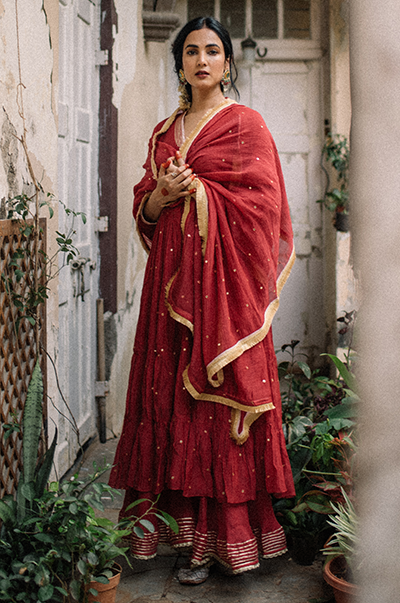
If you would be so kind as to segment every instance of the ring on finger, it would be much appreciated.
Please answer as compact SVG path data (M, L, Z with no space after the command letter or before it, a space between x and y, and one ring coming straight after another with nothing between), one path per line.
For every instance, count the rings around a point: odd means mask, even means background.
M178 174L176 173L178 172L175 172L170 175L174 178L176 178Z

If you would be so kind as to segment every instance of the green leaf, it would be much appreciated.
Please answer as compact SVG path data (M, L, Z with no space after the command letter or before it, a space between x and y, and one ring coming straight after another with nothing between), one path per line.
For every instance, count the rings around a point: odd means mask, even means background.
M76 515L78 511L78 507L76 503L77 502L72 502L69 506L69 511L74 515Z
M310 501L308 501L308 505L311 510L317 512L315 513L324 514L331 514L332 510L329 504L325 505L317 503Z
M12 584L11 580L7 579L2 579L4 580L0 580L0 591L7 591L7 590L12 588Z
M38 600L41 601L47 601L51 599L53 595L54 591L54 587L50 584L39 588L38 595Z
M72 595L76 601L79 601L81 594L81 588L80 583L76 580L72 580L69 585L69 589ZM96 595L97 597L97 592Z
M96 582L103 584L107 584L109 583L109 579L105 576L101 576L96 576L94 580Z
M34 482L32 481L28 483L22 483L21 486L21 492L22 494L28 501L32 502L35 498L35 489Z
M134 526L133 529L134 532L137 537L141 539L144 538L144 533L143 529L137 526Z
M300 361L297 362L297 363L299 367L307 378L310 379L312 375L311 370L307 363Z
M333 419L331 420L331 424L336 431L340 431L344 429L350 429L355 426L355 422L348 419Z
M139 522L142 526L146 528L150 533L154 533L155 532L155 528L153 524L148 520L144 519L140 519Z
M44 533L38 533L40 534L35 534L35 537L38 541L43 542L54 544L54 538L52 535Z
M155 514L156 516L169 526L172 531L177 535L179 531L179 527L175 519L165 511L157 511Z
M354 375L350 372L344 364L337 356L330 354L320 354L322 355L326 355L333 361L341 376L345 382L348 387L352 390L356 392L358 388L356 379Z
M77 568L82 575L85 575L86 573L87 568L87 564L81 559L77 562Z
M140 504L144 502L148 502L148 499L147 499L141 498L143 499L138 499L127 506L126 511L130 510Z
M96 554L91 551L88 554L87 558L90 565L94 565L93 566L98 564L99 560Z
M0 519L7 525L12 525L16 522L15 510L13 510L11 506L7 504L4 500L0 500Z
M39 440L42 424L43 380L39 362L37 361L29 384L27 398L25 404L22 423L23 429L23 469L24 481L28 483L34 480L34 476L38 452Z
M356 413L357 415L355 404L348 399L346 402L342 401L341 403L334 407L326 410L324 413L330 420L340 418L347 419L356 417Z
M297 525L298 521L296 515L296 514L289 510L288 509L285 513L285 514L290 521L293 525Z
M58 432L56 428L51 446L46 452L41 465L37 473L35 489L37 498L41 498L43 494L49 479L52 466L54 458L55 449L57 442L57 436ZM57 492L59 487L58 482L52 482L49 486L49 490L53 492Z
M311 420L307 417L299 415L294 418L292 423L290 425L290 440L293 440L293 435L295 439L303 436L306 432L307 427L311 427L313 424Z

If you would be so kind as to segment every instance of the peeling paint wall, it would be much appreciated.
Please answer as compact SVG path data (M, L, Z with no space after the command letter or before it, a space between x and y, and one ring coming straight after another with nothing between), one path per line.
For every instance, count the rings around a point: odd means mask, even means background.
M57 131L56 126L54 84L54 62L53 48L57 32L57 11L58 3L50 0L33 0L17 3L18 17L17 23L16 0L0 0L0 97L1 101L0 116L0 199L5 200L28 190L31 182L23 149L17 137L21 136L24 125L20 113L22 109L25 116L26 138L30 161L38 180L46 193L57 193ZM47 308L48 323L47 328L47 348L54 359L57 349L58 300L55 281L51 287ZM50 229L47 238L47 250L50 256L55 250L56 216L53 221L48 221ZM55 383L49 371L48 392L53 398L55 394ZM3 212L0 217L5 218L3 201ZM20 73L22 86L19 86L20 77Z
M349 41L349 0L331 0L330 7L330 18L331 28L330 37L331 105L331 131L350 137L351 109L350 86ZM350 233L335 232L335 250L336 256L332 264L331 270L335 278L336 289L335 302L336 316L343 316L343 313L358 309L360 298L359 285L353 274L351 255L351 237ZM341 342L339 337L338 346ZM329 223L328 228L332 228Z

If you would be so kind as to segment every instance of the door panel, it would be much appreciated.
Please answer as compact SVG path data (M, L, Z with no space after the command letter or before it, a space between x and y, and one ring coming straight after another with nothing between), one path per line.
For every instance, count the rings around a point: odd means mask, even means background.
M81 445L96 433L96 412L94 390L96 375L96 299L98 295L98 237L95 231L95 218L98 213L98 129L99 71L95 64L95 52L99 42L99 6L97 1L85 0L60 0L59 129L59 197L67 207L77 212L84 212L88 220L84 225L80 217L74 218L74 242L81 255L61 272L59 283L59 340L60 344L58 366L61 389L79 430L79 438ZM69 411L60 399L57 404L66 417L59 416L57 420L60 431L58 451L58 469L61 474L74 462L78 449L78 439L72 426ZM59 216L59 228L61 232L66 232L71 222L60 209Z
M293 339L299 339L306 352L311 355L322 351L324 344L324 314L322 288L322 269L321 210L316 201L321 195L320 150L322 146L322 129L320 61L287 60L261 62L241 70L240 90L246 90L243 101L262 114L275 140L281 160L294 230L297 260L282 295L281 304L274 322L274 339L277 348Z

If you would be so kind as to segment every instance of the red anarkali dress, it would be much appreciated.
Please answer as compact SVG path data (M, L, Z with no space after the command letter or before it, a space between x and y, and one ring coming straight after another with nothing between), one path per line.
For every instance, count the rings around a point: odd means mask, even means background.
M285 534L273 514L270 496L289 497L295 493L281 425L281 407L278 374L270 324L279 303L279 295L295 258L290 217L278 155L269 131L258 113L227 99L205 116L179 149L196 174L196 193L164 210L156 224L145 223L140 209L155 186L159 166L179 148L175 139L175 124L179 111L154 129L142 181L134 188L134 214L142 241L149 254L144 281L128 389L125 419L109 484L126 490L123 511L135 498L153 499L161 493L159 505L177 520L180 530L177 536L162 524L142 539L131 534L131 553L138 558L154 557L159 542L167 542L176 547L191 546L191 565L202 565L214 558L238 573L257 567L259 556L272 557L286 552Z

